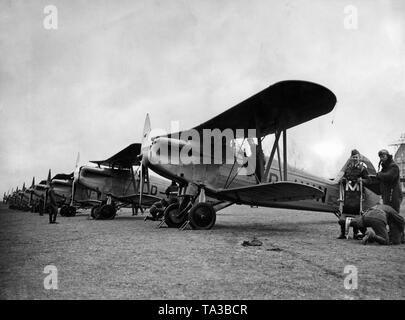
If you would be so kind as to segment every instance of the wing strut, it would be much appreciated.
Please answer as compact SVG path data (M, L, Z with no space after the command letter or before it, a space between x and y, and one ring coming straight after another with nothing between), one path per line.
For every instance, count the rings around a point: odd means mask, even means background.
M281 181L287 181L287 131L285 128L283 131L282 129L283 137L283 169L281 166L281 162L279 146L279 139L281 135L281 131L276 130L275 135L275 140L271 151L270 156L265 169L263 182L270 182L270 179L268 179L271 166L272 163L275 155L276 150L277 152L278 162L279 166L280 178Z
M135 173L133 169L133 166L130 167L130 168L132 180L133 187L134 189L134 193L137 193L138 189L137 191L137 187L135 178L135 176L136 178Z
M280 179L282 182L283 178L283 171L281 165L280 149L280 147L281 146L277 145L277 155L278 163L279 171Z
M284 181L287 181L287 131L285 128L283 131L283 157L284 175ZM281 171L280 173L280 178L281 176Z
M257 171L257 177L258 183L261 183L262 181L264 170L264 162L263 164L264 158L264 154L262 148L262 141L261 137L262 137L261 133L260 126L258 123L257 114L256 115L256 132L258 144L256 158L258 161L256 162L256 166L258 166Z
M264 175L264 176L266 180L269 175L270 168L273 161L273 160L275 153L277 147L278 149L278 143L280 135L280 131L276 131L275 134L275 140L273 144L272 150L270 156L270 157L266 166L265 174Z

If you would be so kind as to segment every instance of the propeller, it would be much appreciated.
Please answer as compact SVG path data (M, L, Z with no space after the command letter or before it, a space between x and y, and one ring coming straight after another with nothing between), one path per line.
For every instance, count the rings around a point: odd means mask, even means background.
M140 166L140 182L139 186L140 190L139 201L139 207L141 207L142 203L142 197L144 186L145 177L149 184L149 174L147 166L147 157L150 145L150 139L151 125L150 121L149 114L147 114L146 117L143 130L141 146L141 154L137 157L139 157L141 161Z
M80 156L80 152L78 152L77 158L76 160L75 169L74 169L72 185L71 198L70 206L73 206L74 202L75 189L75 185L77 182L79 178L79 170L80 170L79 166Z
M32 182L31 186L29 190L30 190L30 194L29 205L31 205L32 201L33 194L33 190L35 185L35 178L34 176Z
M51 169L49 169L48 175L46 183L47 187L48 188L51 186ZM45 212L46 206L46 204L48 200L48 190L49 189L47 189L45 193L44 206L43 208Z

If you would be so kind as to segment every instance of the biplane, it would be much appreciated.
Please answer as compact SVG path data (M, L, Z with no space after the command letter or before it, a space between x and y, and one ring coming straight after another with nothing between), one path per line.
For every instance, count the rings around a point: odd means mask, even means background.
M9 198L9 208L11 209L15 209L25 211L29 211L30 209L29 204L30 198L30 194L29 189L25 188L25 183L23 183L23 185L21 189L17 188L16 189Z
M149 169L168 179L177 181L182 186L179 193L180 202L167 207L164 213L164 220L169 227L185 228L188 224L194 229L210 229L215 225L217 211L232 204L330 212L338 216L342 213L339 209L339 181L321 178L290 168L287 163L287 130L328 113L333 110L337 100L332 91L318 84L305 81L289 80L276 83L211 119L189 130L152 137L149 115L146 116L140 158L143 175L147 176ZM262 145L263 139L269 135L274 135L274 142L268 157L264 155ZM226 131L231 132L235 138L229 141L223 136L219 138L212 133L208 142L200 138L208 132L224 133ZM250 140L249 147L252 160L245 161L249 156L248 152L243 152L244 161L238 161L242 146ZM280 156L279 139L282 139L282 156ZM223 152L216 155L218 149ZM230 158L224 155L232 154Z
M72 189L73 198L76 198L76 193L79 187L90 190L97 194L97 199L92 200L94 204L91 211L91 216L95 219L112 219L115 217L117 210L123 207L132 207L133 214L137 214L139 209L142 213L144 208L147 208L157 201L161 200L163 192L169 183L166 179L153 176L146 180L140 181L140 177L139 166L140 162L137 158L141 149L141 143L135 143L128 146L111 157L105 160L89 161L97 166L88 165L77 167L74 173L74 177ZM135 172L134 167L139 167ZM140 193L139 188L144 190Z
M75 216L78 209L86 209L91 208L98 203L97 193L77 183L74 189L74 197L72 197L74 174L73 172L69 174L60 173L55 175L51 180L51 184L54 190L58 207L60 207L60 215L68 217Z
M17 188L15 192L10 196L10 201L9 205L11 207L25 211L34 211L35 207L34 203L45 194L46 188L46 180L41 181L41 183L37 185L35 183L35 179L34 177L30 188L26 188L24 182L22 189L20 190Z
M47 210L46 204L47 200L47 192L51 178L51 171L49 168L48 175L48 176L46 180L41 180L39 184L35 184L35 177L33 177L32 184L30 188L29 187L30 197L29 205L30 207L32 212L46 212Z

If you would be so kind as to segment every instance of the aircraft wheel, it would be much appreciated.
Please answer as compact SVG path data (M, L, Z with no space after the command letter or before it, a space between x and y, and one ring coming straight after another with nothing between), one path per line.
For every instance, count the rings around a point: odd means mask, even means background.
M71 217L75 216L76 214L76 208L72 206L69 206L68 209L68 216Z
M59 212L61 216L66 217L64 216L68 216L69 212L69 207L65 205L61 207L60 212Z
M96 205L97 206L93 206L91 209L91 211L90 216L94 219L98 219L100 206Z
M191 208L189 212L188 217L190 224L193 229L202 230L206 230L211 229L214 225L216 221L216 213L212 205L204 202L200 202L202 203L198 203Z
M182 216L179 215L180 211L179 207L179 203L175 203L170 205L165 209L164 214L164 220L168 227L173 228L178 228L182 226L186 220L187 219L187 215L183 214Z
M114 219L114 218L116 214L116 210L114 206L106 204L102 206L99 211L100 211L100 218L103 219Z

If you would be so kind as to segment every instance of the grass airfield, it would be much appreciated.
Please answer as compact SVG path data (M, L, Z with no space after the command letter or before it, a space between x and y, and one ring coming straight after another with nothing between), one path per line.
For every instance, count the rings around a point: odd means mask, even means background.
M394 246L362 245L359 240L336 240L340 229L333 214L292 210L231 206L219 212L213 229L206 231L187 229L183 231L169 228L157 228L158 222L144 221L144 215L132 216L130 209L122 209L114 220L96 221L89 218L89 210L80 212L74 217L57 217L58 224L48 224L48 215L40 216L34 213L10 210L6 205L0 203L0 299L199 299L210 300L233 299L257 299L261 300L280 299L405 299L405 245ZM58 290L48 290L44 288L44 268L48 265L57 266ZM357 289L345 289L345 279L351 274L343 272L348 264L357 268ZM242 246L243 242L255 238L261 241L263 246ZM400 212L404 217L404 206Z

